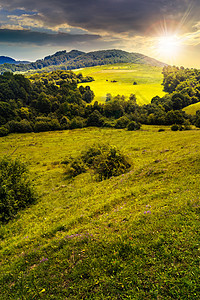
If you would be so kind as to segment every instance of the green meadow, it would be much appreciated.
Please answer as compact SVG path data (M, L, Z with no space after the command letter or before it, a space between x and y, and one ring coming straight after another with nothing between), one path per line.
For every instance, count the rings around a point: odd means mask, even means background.
M18 157L22 161L26 163L30 171L30 176L38 195L37 202L19 213L16 218L0 226L0 255L1 259L0 270L0 299L131 299L200 299L200 234L199 230L200 196L199 180L200 176L200 130L193 130L173 132L167 127L161 127L165 130L158 133L159 126L142 126L141 130L134 131L100 128L88 128L53 132L20 134L13 134L0 138L0 156ZM70 157L77 157L82 151L95 143L107 143L114 145L128 157L132 166L127 173L99 182L91 170L72 179L65 174L66 166L61 163Z
M137 103L140 105L151 103L150 102L152 98L157 95L161 97L164 96L163 88L161 84L163 79L162 72L162 68L158 67L153 67L148 65L136 64L116 64L112 65L107 65L81 69L76 71L76 74L80 72L85 76L91 76L96 80L90 83L80 84L84 86L89 85L94 92L95 96L94 101L98 101L100 103L104 103L106 99L106 96L109 92L113 97L117 95L123 95L128 98L131 94L135 94L137 98ZM132 85L135 81L138 85Z
M200 103L199 102L188 106L183 109L187 114L194 115L196 114L196 111L200 110Z

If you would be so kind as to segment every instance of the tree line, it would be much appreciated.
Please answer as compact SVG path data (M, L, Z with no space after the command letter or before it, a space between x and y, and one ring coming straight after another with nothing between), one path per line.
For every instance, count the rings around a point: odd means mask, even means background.
M200 128L200 112L198 111L195 116L187 115L181 108L193 103L199 102L200 98L200 71L195 69L187 69L167 66L163 68L163 82L164 90L168 93L163 97L153 97L150 104L138 106L136 97L132 93L128 99L123 96L118 95L114 97L108 93L105 104L100 104L96 101L92 102L94 98L94 94L89 86L83 87L81 84L78 88L79 83L92 81L93 77L84 77L82 73L76 74L71 71L55 71L48 73L35 74L26 78L24 75L7 72L0 76L0 135L3 136L15 132L36 132L53 130L81 128L89 126L123 128L130 130L136 130L140 128L140 124L161 125L169 125L178 124L183 129L188 129L190 124L194 124Z

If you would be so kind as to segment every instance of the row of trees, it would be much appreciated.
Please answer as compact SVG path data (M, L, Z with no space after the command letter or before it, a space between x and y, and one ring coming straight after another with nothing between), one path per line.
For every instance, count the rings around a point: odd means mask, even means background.
M11 132L35 132L52 130L80 128L87 126L126 128L130 130L135 130L140 128L140 124L168 125L177 124L184 125L187 129L190 123L200 127L200 115L198 111L196 116L186 115L182 108L187 104L199 101L198 88L198 71L194 70L187 70L168 67L163 68L164 78L163 83L165 91L169 87L168 80L173 74L176 81L179 75L178 71L188 75L184 83L184 89L180 89L181 82L172 91L161 98L157 96L152 99L150 104L141 106L137 105L136 99L135 95L130 95L129 99L119 95L114 98L109 94L104 105L97 102L91 103L94 98L94 94L89 87L77 86L78 83L93 80L90 76L85 78L81 73L77 75L70 71L54 71L50 73L35 74L27 78L22 75L9 73L0 74L0 135L6 135ZM189 75L196 76L196 84L194 88L189 85L191 81ZM189 92L192 88L195 92L195 95ZM170 79L172 86L174 80ZM176 91L179 85L179 92ZM188 88L185 87L187 82Z

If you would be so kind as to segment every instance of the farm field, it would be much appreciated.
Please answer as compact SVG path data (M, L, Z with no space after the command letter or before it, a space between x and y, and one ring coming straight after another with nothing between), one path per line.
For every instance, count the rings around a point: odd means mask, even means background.
M135 94L137 98L137 103L140 105L151 103L150 102L152 98L157 95L161 97L164 96L163 87L161 84L163 79L162 72L162 68L158 67L153 67L148 65L132 64L116 64L112 65L100 66L90 68L86 68L74 71L77 75L80 71L84 76L91 76L96 80L89 83L80 84L84 86L89 85L94 92L95 96L94 101L98 101L100 103L104 103L106 99L106 94L110 93L113 97L119 94L124 96L128 98L131 94ZM135 81L138 85L132 85ZM110 82L115 81L117 82Z
M16 218L7 224L2 224L0 228L0 277L0 299L151 299L200 299L200 293L200 245L199 221L200 203L200 190L199 186L200 172L200 130L194 130L173 132L167 127L162 127L165 131L157 132L162 126L142 126L141 130L132 132L125 130L98 128L87 128L54 132L19 134L13 134L0 138L0 157L7 155L27 163L31 177L39 196L37 203L20 212ZM71 179L65 175L65 165L61 163L71 156L75 157L94 143L108 143L114 145L126 155L132 163L130 170L125 174L102 181L97 181L95 176L91 171Z

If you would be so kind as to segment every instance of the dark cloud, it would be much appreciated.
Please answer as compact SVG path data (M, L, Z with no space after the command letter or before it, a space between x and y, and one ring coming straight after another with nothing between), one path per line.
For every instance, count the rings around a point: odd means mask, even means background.
M60 33L52 34L41 32L36 32L29 30L18 30L0 29L0 43L13 44L23 44L44 45L65 45L79 43L95 41L99 41L100 37L99 35L79 34L74 35L67 33Z
M137 33L144 34L149 27L158 22L164 20L176 21L183 25L187 24L188 27L192 27L199 19L200 9L199 0L41 0L0 0L0 4L8 9L24 8L29 11L36 11L40 13L40 19L48 25L59 25L63 23L67 23L72 26L79 27L92 31L103 31L111 33Z

